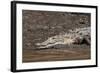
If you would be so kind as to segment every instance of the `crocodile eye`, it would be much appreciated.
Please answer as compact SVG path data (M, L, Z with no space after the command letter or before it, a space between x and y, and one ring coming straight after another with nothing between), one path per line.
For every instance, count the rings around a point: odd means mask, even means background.
M56 39L54 37L50 39Z
M82 35L82 33L78 33L81 35Z

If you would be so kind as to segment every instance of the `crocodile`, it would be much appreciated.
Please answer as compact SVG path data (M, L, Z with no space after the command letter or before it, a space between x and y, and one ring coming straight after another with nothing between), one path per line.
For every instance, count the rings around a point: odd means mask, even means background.
M85 44L90 45L91 43L91 28L89 27L82 27L84 28L79 28L67 30L69 31L63 34L56 35L51 37L48 37L48 39L42 42L34 44L38 47L36 48L48 48L52 47L56 45L67 45L78 44L79 45L84 43Z

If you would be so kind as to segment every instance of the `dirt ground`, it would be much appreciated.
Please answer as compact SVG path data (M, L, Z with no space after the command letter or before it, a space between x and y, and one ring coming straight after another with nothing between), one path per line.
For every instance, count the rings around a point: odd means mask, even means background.
M60 12L44 11L37 11L27 10L23 10L22 15L23 13L23 21L22 19L23 23L23 61L24 63L28 62L32 62L47 61L51 61L68 60L77 60L90 59L91 57L91 52L90 52L91 50L90 45L83 44L73 45L68 46L65 48L52 48L42 49L38 49L35 44L38 43L45 41L49 37L57 35L61 33L66 33L69 29L73 29L82 27L86 27L90 26L91 22L90 24L90 16L92 16L88 13L78 13L64 12Z
M53 48L49 49L45 49L39 50L34 50L30 49L30 50L27 49L23 51L23 55L24 53L23 58L23 62L32 62L47 61L60 61L63 60L61 61L66 60L79 60L90 59L90 49L89 48L85 48L81 49L82 48L78 48L70 49L72 48L68 49L64 48L58 49L53 49L55 48L51 49Z

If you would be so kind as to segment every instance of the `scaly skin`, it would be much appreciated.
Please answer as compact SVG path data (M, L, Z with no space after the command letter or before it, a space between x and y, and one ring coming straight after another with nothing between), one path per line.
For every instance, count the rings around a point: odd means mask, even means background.
M49 38L45 41L41 43L36 43L36 46L39 48L48 48L54 46L58 44L66 45L77 44L82 44L83 41L85 41L85 45L86 44L90 45L91 39L91 38L90 34L91 36L90 31L91 33L90 27L86 27L84 28L80 28L72 30L68 30L70 31L68 32L63 35L59 35L53 36Z

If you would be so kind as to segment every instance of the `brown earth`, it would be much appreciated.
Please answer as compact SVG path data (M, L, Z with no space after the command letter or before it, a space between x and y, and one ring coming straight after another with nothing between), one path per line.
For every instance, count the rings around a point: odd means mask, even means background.
M87 49L52 49L38 50L31 50L33 49L29 50L27 49L23 51L24 55L23 53L23 62L32 62L47 61L52 61L67 60L79 60L90 59L90 49L86 48Z

